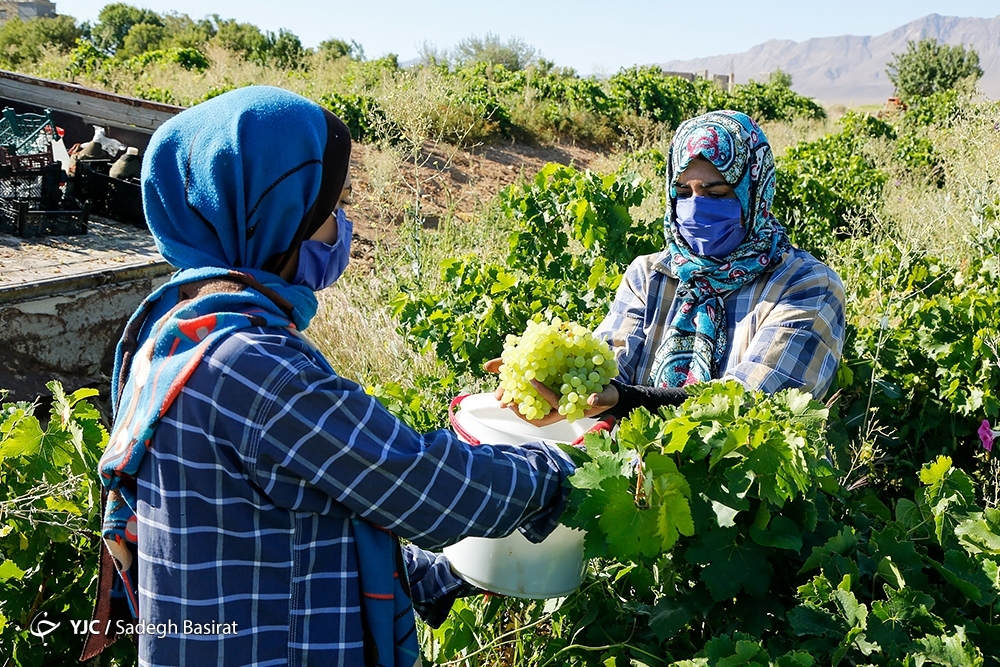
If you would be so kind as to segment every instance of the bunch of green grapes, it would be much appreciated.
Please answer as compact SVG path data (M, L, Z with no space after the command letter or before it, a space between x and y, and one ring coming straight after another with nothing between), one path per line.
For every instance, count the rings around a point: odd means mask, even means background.
M529 420L539 419L550 413L551 407L530 382L536 380L560 394L558 412L572 422L584 416L589 395L603 390L619 372L614 354L606 342L597 338L583 326L555 318L549 323L529 321L526 329L520 337L508 335L505 342L499 376L503 392L502 403L515 403L520 413Z

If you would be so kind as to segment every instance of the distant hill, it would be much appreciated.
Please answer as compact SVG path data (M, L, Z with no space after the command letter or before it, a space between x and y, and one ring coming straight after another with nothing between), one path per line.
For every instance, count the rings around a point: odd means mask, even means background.
M705 70L715 74L735 73L737 83L744 83L751 79L764 80L769 72L779 68L791 74L795 91L826 103L863 104L880 103L893 93L893 87L884 70L893 53L904 53L908 41L929 37L950 44L962 44L973 47L979 55L984 76L980 81L981 90L992 99L1000 99L1000 16L991 19L948 17L932 14L878 36L843 36L810 39L802 42L787 40L771 40L740 53L662 63L664 69L670 71L699 72Z

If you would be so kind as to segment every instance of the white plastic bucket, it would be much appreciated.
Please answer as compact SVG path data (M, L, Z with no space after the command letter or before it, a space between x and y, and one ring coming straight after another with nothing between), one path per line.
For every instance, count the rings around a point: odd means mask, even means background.
M585 532L559 525L542 543L533 544L517 531L504 538L467 538L444 549L454 571L470 582L486 590L514 597L537 599L563 597L575 591L582 582L586 566L583 556ZM471 444L521 444L534 441L573 443L600 422L593 419L581 419L571 424L561 421L548 426L538 427L530 425L500 405L493 395L484 393L457 397L451 407L461 404L461 410L450 413L452 427L461 439Z

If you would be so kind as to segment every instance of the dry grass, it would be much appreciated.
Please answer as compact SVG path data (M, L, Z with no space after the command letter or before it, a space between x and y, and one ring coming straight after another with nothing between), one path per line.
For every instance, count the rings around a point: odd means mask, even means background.
M906 245L920 248L926 253L958 263L963 262L971 252L976 252L977 241L991 226L995 227L1000 210L1000 130L997 125L1000 120L1000 111L996 104L979 101L966 107L951 127L927 129L927 134L942 157L945 183L941 189L921 181L903 178L890 180L883 192L882 213L894 236Z

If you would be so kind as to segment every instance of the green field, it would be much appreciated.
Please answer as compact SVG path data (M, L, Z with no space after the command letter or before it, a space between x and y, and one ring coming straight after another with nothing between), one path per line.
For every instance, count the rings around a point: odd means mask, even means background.
M499 355L506 335L523 331L528 320L558 317L592 327L602 319L631 258L663 247L664 151L679 121L708 109L737 108L760 120L778 155L776 214L797 244L834 266L847 288L848 337L835 389L817 401L791 391L768 398L722 382L701 387L682 407L653 415L637 410L616 437L592 436L565 521L588 529L589 570L581 590L565 599L536 602L496 597L462 599L440 630L421 629L426 663L461 665L727 666L744 665L987 665L1000 663L1000 468L977 434L982 422L1000 420L1000 105L962 87L910 99L907 111L826 109L794 93L780 76L723 92L710 83L667 77L654 68L630 68L605 79L584 78L542 60L516 70L495 62L435 60L404 70L391 58L371 61L336 44L308 52L290 34L265 34L251 25L150 16L134 34L20 26L0 29L6 68L185 106L250 83L279 85L311 97L341 115L365 150L356 208L382 217L370 254L321 296L321 312L309 332L337 369L366 387L402 419L421 431L446 426L447 404L459 392L494 388L481 363ZM0 667L69 664L75 657L52 653L27 628L38 613L88 610L96 588L98 488L93 472L107 437L94 394L56 386L52 414L25 404L3 405L0 438ZM459 211L438 185L458 159L497 144L521 149L576 144L593 154L599 172L554 163L490 194L476 209ZM82 642L65 626L49 637L50 644L76 647ZM113 649L120 665L134 660L128 641Z

